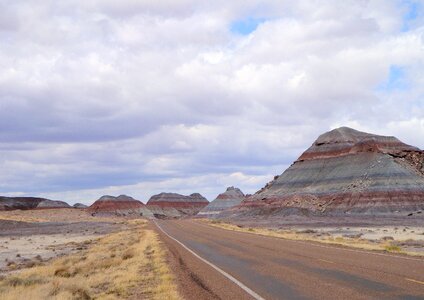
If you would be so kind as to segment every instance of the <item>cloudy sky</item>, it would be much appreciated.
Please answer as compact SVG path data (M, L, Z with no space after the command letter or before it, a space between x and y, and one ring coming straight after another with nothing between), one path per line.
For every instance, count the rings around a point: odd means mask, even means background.
M59 1L0 0L0 195L35 195L75 202L90 203L104 194L128 194L145 201L153 194L163 191L173 191L183 193L200 192L211 200L228 186L238 186L246 193L253 193L286 168L323 132L344 125L379 134L393 135L410 144L424 148L424 1L353 0L349 1L282 1L109 0Z

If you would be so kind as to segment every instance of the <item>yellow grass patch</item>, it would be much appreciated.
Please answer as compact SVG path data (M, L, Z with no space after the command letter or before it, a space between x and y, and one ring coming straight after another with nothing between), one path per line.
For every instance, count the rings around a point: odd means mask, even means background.
M20 210L4 211L0 211L0 220L8 220L26 222L94 222L118 222L122 220L118 217L108 216L104 216L102 217L98 216L94 217L87 211L83 209L65 208L53 208L51 209L40 209Z
M419 254L412 252L404 251L398 246L393 245L389 242L386 241L372 242L368 240L360 238L351 238L327 236L318 236L308 233L302 233L297 231L291 230L270 229L262 228L242 227L232 224L220 221L221 220L200 220L207 223L212 226L229 230L243 232L247 232L267 236L292 240L309 241L317 242L327 244L339 245L344 246L368 250L375 250L398 253L406 254L414 256L419 255Z
M1 213L0 211L0 220L14 221L27 222L45 222L49 221L47 219L35 216L35 217L28 214L27 215L20 213L12 212L14 213L6 212L2 211Z
M99 239L88 250L54 260L45 266L37 266L7 277L0 279L0 291L1 299L7 300L16 299L126 299L130 298L137 299L180 299L173 276L166 262L165 253L157 234L152 230L146 228L147 221L141 220L129 221L131 229L118 233L114 233Z

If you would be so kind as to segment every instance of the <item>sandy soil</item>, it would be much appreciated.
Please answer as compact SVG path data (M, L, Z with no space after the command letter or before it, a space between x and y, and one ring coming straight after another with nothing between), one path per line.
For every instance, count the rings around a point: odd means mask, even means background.
M82 236L71 234L68 235L56 234L50 235L35 235L24 237L20 237L16 238L12 237L0 237L0 272L5 272L16 269L37 264L55 257L68 254L75 251L85 249L87 245L91 243L95 239L99 237L95 235L90 235Z
M0 274L14 271L23 268L41 264L46 261L59 256L65 255L85 249L94 241L98 238L112 232L123 230L126 226L122 219L112 217L108 218L94 218L83 210L71 209L49 209L45 210L17 211L0 212Z
M404 252L411 253L415 253L424 256L424 228L420 226L382 226L380 227L372 226L366 227L315 227L312 234L315 236L331 236L335 238L339 237L346 238L360 238L375 243L379 243L385 241L390 241L392 245L400 247ZM298 227L294 229L299 232L307 232L310 228Z

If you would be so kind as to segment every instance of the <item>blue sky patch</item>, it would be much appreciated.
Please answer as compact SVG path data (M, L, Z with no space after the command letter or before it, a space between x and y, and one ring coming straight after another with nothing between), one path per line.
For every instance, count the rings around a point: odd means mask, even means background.
M420 11L421 6L420 4L414 1L405 1L401 4L406 5L408 9L406 14L405 14L403 18L403 22L402 31L408 31L410 28L410 23L415 20L416 20L419 14L419 9Z
M248 18L236 20L235 21L231 23L230 28L231 32L243 35L248 35L252 32L255 31L258 26L266 20L262 18L256 18L248 17Z
M405 90L409 87L406 77L405 70L403 67L396 65L390 65L389 75L387 79L384 83L380 84L377 89L381 91Z

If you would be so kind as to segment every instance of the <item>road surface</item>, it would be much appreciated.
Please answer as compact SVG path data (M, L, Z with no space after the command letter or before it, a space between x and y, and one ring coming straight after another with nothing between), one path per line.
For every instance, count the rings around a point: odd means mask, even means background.
M184 296L189 299L424 299L424 259L408 257L343 248L308 242L286 240L247 233L230 231L210 226L199 221L189 220L156 220L156 229L171 253L171 265L176 274Z

